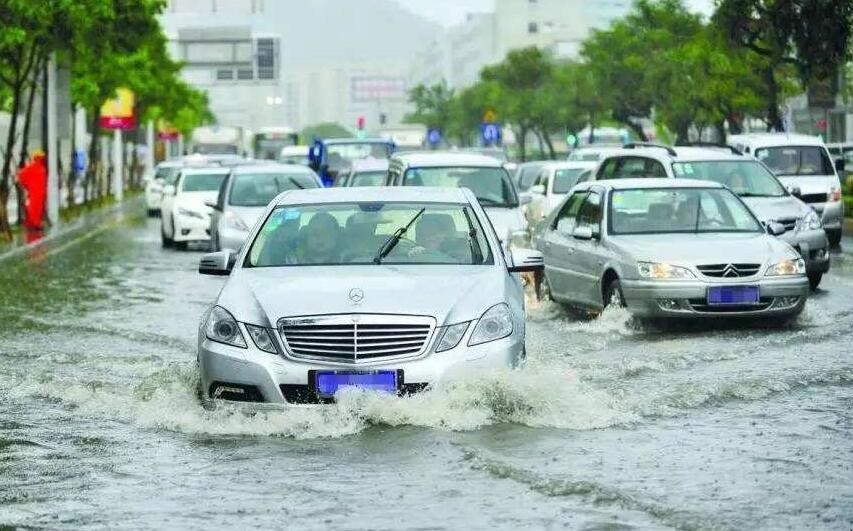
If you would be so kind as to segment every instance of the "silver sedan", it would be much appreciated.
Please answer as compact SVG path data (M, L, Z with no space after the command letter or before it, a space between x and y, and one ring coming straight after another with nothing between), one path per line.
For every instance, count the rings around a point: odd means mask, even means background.
M542 270L542 254L532 250L515 250L508 261L482 207L469 189L378 187L286 191L266 208L239 255L226 251L205 255L198 268L202 274L230 275L212 308L203 316L197 345L203 398L278 404L331 402L340 388L357 387L388 393L407 393L423 389L452 374L518 365L525 358L525 323L523 290L516 272Z
M685 181L665 179L625 179L584 183L575 187L564 202L537 228L533 244L544 254L545 268L540 284L541 292L562 303L597 311L610 304L622 305L635 314L648 317L772 317L784 320L802 312L809 290L804 261L790 245L768 234L785 231L776 223L764 227L738 197L718 183L707 181Z

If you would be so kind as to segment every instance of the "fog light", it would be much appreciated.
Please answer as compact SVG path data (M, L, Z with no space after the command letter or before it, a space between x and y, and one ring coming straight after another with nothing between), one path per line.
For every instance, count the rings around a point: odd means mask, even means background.
M800 297L796 296L788 296L784 297L776 297L776 308L786 308L795 306L800 301Z
M680 309L680 304L678 300L672 299L658 299L657 301L660 308L664 310L676 310Z

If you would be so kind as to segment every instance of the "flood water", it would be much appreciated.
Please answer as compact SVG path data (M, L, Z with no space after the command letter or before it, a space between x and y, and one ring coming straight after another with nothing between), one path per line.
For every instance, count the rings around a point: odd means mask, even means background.
M608 312L595 321L582 320L550 304L529 308L527 367L448 382L427 393L401 399L351 390L333 406L253 413L233 408L203 409L196 395L195 342L199 318L224 281L195 272L201 251L165 251L160 248L159 222L129 211L89 235L57 240L39 250L0 261L0 528L154 528L449 529L757 529L853 529L853 253L837 252L830 272L798 321L784 329L680 327L659 329L636 323L623 311Z

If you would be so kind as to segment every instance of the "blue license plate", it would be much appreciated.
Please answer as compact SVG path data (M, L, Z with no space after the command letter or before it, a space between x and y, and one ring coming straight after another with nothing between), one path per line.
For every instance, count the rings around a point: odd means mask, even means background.
M398 371L317 371L315 375L315 388L318 395L322 397L332 397L340 388L353 386L364 389L393 393L398 391Z
M758 286L716 286L708 288L707 298L708 305L731 305L758 304L760 300Z

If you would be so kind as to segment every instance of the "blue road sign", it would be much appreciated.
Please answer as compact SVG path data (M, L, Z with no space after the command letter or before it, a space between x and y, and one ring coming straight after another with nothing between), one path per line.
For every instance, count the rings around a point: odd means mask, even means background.
M442 140L442 133L440 129L434 128L429 130L427 134L427 142L433 147L434 147L440 144Z
M497 123L481 123L480 126L481 137L484 145L494 145L500 143L502 134L501 125Z

